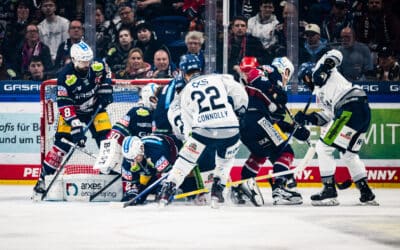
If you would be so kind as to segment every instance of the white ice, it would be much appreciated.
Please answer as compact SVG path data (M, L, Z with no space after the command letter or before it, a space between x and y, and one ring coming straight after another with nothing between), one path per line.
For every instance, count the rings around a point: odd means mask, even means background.
M400 189L373 189L381 206L357 206L359 193L356 188L340 191L339 198L341 205L336 207L314 207L310 205L309 196L320 190L313 188L299 188L304 198L304 204L296 206L272 206L271 191L267 188L263 189L266 204L262 207L243 206L239 207L228 204L218 209L213 209L208 206L185 205L177 202L161 210L156 204L123 208L120 203L47 202L34 203L30 199L32 186L0 186L0 250L25 249L92 249L96 250L105 249L230 249L306 250L319 249L323 250L352 249L373 250L400 249Z

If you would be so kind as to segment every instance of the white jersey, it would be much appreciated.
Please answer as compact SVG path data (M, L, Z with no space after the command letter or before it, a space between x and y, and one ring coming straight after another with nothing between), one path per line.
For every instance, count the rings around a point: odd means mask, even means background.
M313 70L314 71L318 69L320 65L324 63L327 58L329 58L335 61L336 66L331 70L330 75L325 84L321 87L315 86L313 93L316 97L318 107L323 110L319 113L325 121L329 121L333 119L335 114L335 109L343 100L349 96L349 93L355 89L361 89L358 87L353 87L351 82L346 79L337 69L337 67L341 62L341 57L336 55L335 54L335 50L331 50L324 55L317 63Z
M50 49L51 56L53 61L54 61L57 53L58 47L62 42L67 40L69 37L68 31L69 27L69 20L63 17L56 15L54 22L50 22L46 19L39 23L38 27L39 29L40 40L47 45Z
M234 80L232 76L219 74L212 74L193 77L180 93L180 99L181 115L184 126L184 133L186 138L191 131L201 134L202 136L216 138L228 138L238 133L239 123L235 112L244 112L248 104L248 97L244 88L241 84Z
M169 107L167 115L168 115L168 120L172 128L172 132L176 135L178 139L183 141L185 140L184 133L184 125L181 116L180 95L176 94L175 95L175 96Z

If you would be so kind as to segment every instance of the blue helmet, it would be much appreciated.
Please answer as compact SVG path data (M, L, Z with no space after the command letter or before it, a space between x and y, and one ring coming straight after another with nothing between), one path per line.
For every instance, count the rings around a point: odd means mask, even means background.
M193 70L197 70L202 71L202 63L198 56L197 56L193 54L186 54L180 57L179 67L182 72L186 74L188 71Z
M314 84L312 82L312 74L313 74L312 70L315 66L315 63L311 62L304 62L306 63L302 63L299 69L298 73L298 77L299 83L302 83L309 87L312 92L314 88Z

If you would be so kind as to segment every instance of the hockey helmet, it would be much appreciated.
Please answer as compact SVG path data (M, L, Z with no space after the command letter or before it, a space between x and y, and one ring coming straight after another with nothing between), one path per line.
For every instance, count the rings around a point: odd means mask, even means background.
M154 110L156 107L157 103L155 100L156 94L157 88L158 90L159 85L155 83L149 83L143 87L140 92L140 96L142 100L144 106L152 110Z
M256 57L249 56L245 56L241 61L239 66L241 71L243 72L247 72L259 66L259 64Z
M186 54L180 57L179 67L182 72L186 74L189 71L193 70L197 70L202 71L202 63L197 55L191 54Z
M303 83L305 85L312 91L314 90L314 85L312 81L312 69L314 68L315 64L316 63L310 62L304 62L306 63L302 63L299 69L298 75L298 79L299 83Z
M278 57L274 59L271 64L272 65L276 68L281 75L282 77L282 81L284 86L289 82L294 72L294 67L291 61L286 57Z
M93 52L89 45L82 41L81 42L73 44L71 47L70 52L70 56L72 61L75 66L76 67L80 69L84 68L88 68L90 64L93 59Z
M124 157L127 161L131 162L135 161L136 157L140 155L144 155L144 145L140 138L136 136L128 136L124 138L122 145L122 152Z

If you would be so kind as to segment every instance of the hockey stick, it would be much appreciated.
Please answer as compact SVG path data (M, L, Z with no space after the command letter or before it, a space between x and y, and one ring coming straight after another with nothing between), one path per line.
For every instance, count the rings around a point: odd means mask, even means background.
M97 158L97 156L86 149L84 148L82 148L70 141L65 138L61 138L61 142L62 142L69 145L75 149L76 151L76 149L95 159Z
M43 194L42 193L41 199L42 201L46 197L49 191L58 177L59 175L63 170L69 160L73 154L75 147L71 147L69 151L65 157L62 163L58 169L58 170L51 181ZM90 127L94 121L94 120L96 116L100 111L102 109L102 105L99 105L97 109L95 111L91 119L87 124L87 126L83 129L83 133L86 134L87 130L89 130ZM77 145L76 143L75 146Z
M137 200L152 190L153 188L154 187L159 184L165 179L167 178L168 174L166 174L157 180L147 187L135 197L123 203L123 208L124 208L133 204Z
M175 195L174 197L175 201L176 199L180 199L190 196L208 192L210 191L206 188L201 188L203 189L199 189L192 191L188 192Z
M113 179L108 183L101 189L95 193L91 195L90 194L89 201L90 202L91 202L98 196L102 193L108 188L112 185L119 179L121 178L121 173L118 173L115 177L114 179Z

